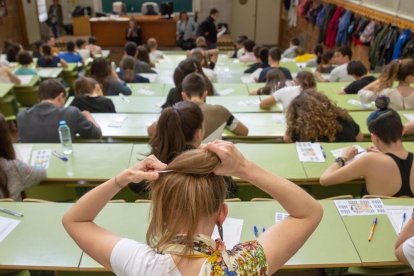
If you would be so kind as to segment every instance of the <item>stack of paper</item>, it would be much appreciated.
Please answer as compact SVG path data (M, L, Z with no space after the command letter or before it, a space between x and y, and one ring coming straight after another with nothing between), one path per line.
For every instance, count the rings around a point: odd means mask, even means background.
M325 162L325 158L324 153L320 144L319 143L303 142L297 142L296 144L296 148L298 153L299 159L302 162Z
M0 242L6 238L11 232L20 222L19 220L3 217L0 216Z
M376 198L374 199L362 199L340 200L334 200L335 204L341 216L355 216L372 215L387 214L383 203L381 199Z

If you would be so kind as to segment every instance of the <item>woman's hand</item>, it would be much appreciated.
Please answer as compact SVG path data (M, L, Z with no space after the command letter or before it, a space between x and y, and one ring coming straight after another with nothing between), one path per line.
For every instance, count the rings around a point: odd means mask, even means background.
M158 179L159 175L157 171L165 169L167 165L158 160L154 155L151 155L139 162L131 168L126 170L120 174L117 178L117 185L124 187L131 182L138 183L144 180L152 181Z
M345 161L348 161L354 158L358 153L358 149L355 147L351 146L342 151L341 158L345 159Z
M207 144L204 148L217 154L221 161L221 165L216 169L214 173L218 175L236 176L238 177L242 174L248 163L249 162L245 158L235 146L233 143L220 140L215 141Z

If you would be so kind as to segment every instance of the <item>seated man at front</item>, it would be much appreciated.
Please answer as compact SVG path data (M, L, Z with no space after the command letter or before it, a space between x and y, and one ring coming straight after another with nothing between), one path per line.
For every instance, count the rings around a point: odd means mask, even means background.
M191 73L184 78L182 85L183 89L182 98L187 101L190 101L199 105L203 113L204 119L204 139L208 137L224 124L226 129L238 136L248 136L248 128L231 113L226 107L219 105L214 105L205 103L208 92L206 86L205 78L201 75L197 73ZM155 123L148 127L148 132L151 137L155 134L156 124Z
M20 137L20 141L24 143L60 143L58 129L60 120L65 120L71 131L72 139L78 134L83 138L92 138L96 139L101 137L101 130L99 126L95 121L90 113L86 111L81 112L78 108L72 106L64 107L65 101L65 89L61 83L53 79L49 79L42 82L39 87L39 103L28 109L19 112L17 119L18 129Z

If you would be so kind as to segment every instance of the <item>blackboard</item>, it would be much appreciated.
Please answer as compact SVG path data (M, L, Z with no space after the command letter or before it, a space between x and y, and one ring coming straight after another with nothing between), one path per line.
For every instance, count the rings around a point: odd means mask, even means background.
M123 0L122 2L126 4L127 10L127 12L141 12L141 7L142 3L147 2L154 2L159 3L168 2L165 0ZM192 11L192 0L175 0L173 1L174 5L174 12L179 12L183 10L190 12ZM102 4L103 12L107 13L111 13L112 11L112 3L120 0L102 0Z

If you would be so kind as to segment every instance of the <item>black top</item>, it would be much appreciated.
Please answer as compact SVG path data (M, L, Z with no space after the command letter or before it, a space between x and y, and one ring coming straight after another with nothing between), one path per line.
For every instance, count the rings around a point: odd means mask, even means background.
M258 63L253 63L255 64L251 64L244 72L246 74L255 72L257 69L262 68L266 68L270 66L268 64Z
M414 195L412 191L411 192L410 181L410 176L413 160L413 153L409 152L407 157L406 159L402 159L391 153L384 153L389 156L394 160L398 167L400 172L401 180L402 181L400 189L397 193L392 196L395 197L399 197L403 196L414 197ZM362 191L362 196L369 194L365 186Z
M373 76L366 76L349 84L344 90L346 94L357 94L359 90L363 89L365 86L376 80L377 79Z
M359 125L352 120L353 121L347 121L343 119L339 118L338 117L338 122L340 123L342 127L342 131L336 134L335 140L331 142L355 142L356 140L356 136L360 133L360 129ZM297 142L301 141L299 133L294 132L291 138L293 142ZM317 142L329 142L329 138L324 136L325 137L319 137ZM311 142L315 142L317 141L309 141Z
M104 97L100 96L96 97L84 96L76 96L70 105L73 106L77 107L79 110L83 111L85 110L90 112L91 113L116 113L115 107L111 99Z
M141 45L142 43L142 37L141 30L140 26L136 26L132 32L133 33L129 35L129 32L130 28L127 28L126 32L125 37L127 41L135 42L137 45Z
M258 82L266 82L266 76L269 70L270 71L272 69L278 69L282 71L286 78L286 79L291 80L293 79L291 74L289 70L287 68L283 67L276 67L278 68L271 67L267 67L262 70L259 76L259 78Z
M217 29L214 20L211 16L208 16L199 26L197 30L197 36L204 36L207 42L217 43Z
M173 106L176 103L183 101L183 99L181 95L181 93L179 93L175 87L173 88L171 88L167 96L166 102L161 106L163 109L169 107Z

